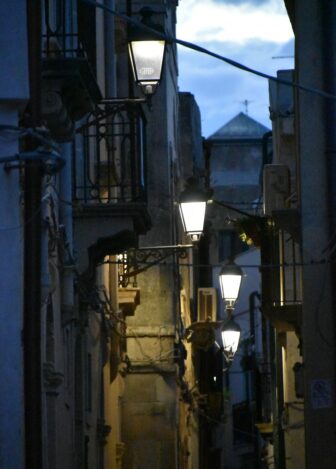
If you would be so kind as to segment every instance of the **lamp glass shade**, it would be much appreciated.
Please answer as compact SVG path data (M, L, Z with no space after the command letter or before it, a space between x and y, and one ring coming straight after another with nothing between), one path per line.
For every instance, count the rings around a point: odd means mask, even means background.
M206 202L204 201L191 202L180 202L180 211L183 227L185 232L192 237L200 237L203 232L204 223L206 207Z
M240 328L238 324L234 320L230 319L224 326L222 332L221 331L224 352L226 353L229 358L233 358L233 357L236 352L238 348L240 336Z
M165 47L165 41L161 40L138 40L129 42L129 54L136 83L142 86L156 86L159 82L161 78L162 69Z
M220 278L220 284L222 296L223 300L231 302L235 302L238 298L241 281L241 276L235 275L221 275Z
M243 273L240 267L233 263L223 266L221 271L219 275L219 280L221 292L222 297L224 301L232 305L234 304L238 297Z

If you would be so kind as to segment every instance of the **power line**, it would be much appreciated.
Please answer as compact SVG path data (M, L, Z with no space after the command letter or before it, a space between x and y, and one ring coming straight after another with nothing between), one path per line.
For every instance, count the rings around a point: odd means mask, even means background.
M322 260L314 260L307 262L286 263L272 264L239 264L240 268L252 269L256 268L261 269L285 268L300 267L315 267L330 264L336 263L336 260L320 259ZM179 264L180 267L187 267L210 268L218 268L222 267L222 263L199 264L184 262ZM158 265L170 267L176 266L177 262L167 262L164 260L158 261L154 265ZM98 265L107 264L128 265L131 263L120 261L103 261ZM138 265L142 264L146 265L153 264L153 262L141 260L137 262Z
M7 226L0 226L0 232L5 232L9 231L18 230L22 229L27 226L31 223L33 222L40 212L42 208L42 204L40 204L40 205L28 220L24 223L19 224L17 225L11 226L5 227Z
M288 86L321 96L329 99L336 100L336 96L334 95L318 89L303 85L297 82L293 82L278 78L247 66L234 60L223 56L193 43L188 42L160 32L145 25L141 22L134 19L124 14L118 12L104 5L98 3L92 0L82 0L83 2L104 10L109 12L114 15L135 26L149 32L155 36L168 42L177 44L220 60L232 66L241 70L286 86Z

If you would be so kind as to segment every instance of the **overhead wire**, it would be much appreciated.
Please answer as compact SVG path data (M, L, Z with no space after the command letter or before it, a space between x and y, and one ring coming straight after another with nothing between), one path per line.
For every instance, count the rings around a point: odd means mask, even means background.
M311 93L315 94L328 99L336 100L336 96L332 94L319 89L310 87L297 82L288 81L268 74L252 68L234 60L211 51L201 46L172 36L153 29L139 21L104 5L91 0L82 0L83 2L104 10L132 25L151 33L154 36L169 42L177 44L209 56L224 62L232 66L241 70L277 83Z
M290 263L288 262L272 264L239 264L240 267L244 269L256 269L254 268L263 269L288 268L296 266L307 267L312 267L336 263L336 260L321 259L319 260L313 260L309 262L300 262ZM218 268L222 267L223 263L216 263L204 264L184 262L179 264L180 267L184 267L207 268ZM118 261L112 261L108 260L106 261L102 261L99 265L107 264L128 265L128 262ZM166 262L165 260L159 261L159 260L154 264L161 266L172 267L176 264L173 262ZM142 261L138 261L138 265L142 264L147 265L152 265L153 262L140 260Z
M25 222L17 225L11 226L5 227L7 226L0 226L0 232L10 231L14 230L18 230L23 228L27 226L34 221L37 216L41 211L44 203L49 201L50 195L51 194L47 193L42 197L40 204L29 219Z

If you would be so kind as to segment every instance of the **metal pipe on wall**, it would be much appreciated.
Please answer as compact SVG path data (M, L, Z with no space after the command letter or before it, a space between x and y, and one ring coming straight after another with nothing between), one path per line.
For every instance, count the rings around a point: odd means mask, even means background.
M42 443L42 408L41 399L42 389L41 352L40 348L41 332L41 320L40 316L41 304L41 260L40 256L41 240L41 187L42 175L40 163L33 161L26 163L25 172L24 205L24 220L25 224L24 235L24 328L23 332L24 346L24 394L25 406L25 442L26 468L33 469L39 469L43 468ZM31 125L36 126L40 125L41 92L41 1L37 0L33 2L27 1L28 44ZM34 150L37 145L33 138L25 140L25 150Z
M105 11L104 14L104 49L105 71L105 97L116 97L116 77L115 48L115 35L114 18L109 12ZM116 9L115 8L115 0L105 0L105 6L112 10Z

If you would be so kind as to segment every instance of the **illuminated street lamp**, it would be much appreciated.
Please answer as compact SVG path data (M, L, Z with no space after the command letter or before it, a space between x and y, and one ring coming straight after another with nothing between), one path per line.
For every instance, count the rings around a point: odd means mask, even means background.
M155 91L161 79L165 48L166 43L164 39L158 38L149 31L138 27L133 27L130 32L129 43L129 55L133 71L135 83L140 86L146 95L152 95ZM164 35L164 29L159 25L152 23L151 18L153 11L149 8L143 7L140 12L142 15L142 22L145 26Z
M240 327L232 318L232 314L236 300L237 300L243 275L242 269L231 260L222 266L219 276L219 280L222 297L224 302L228 317L227 321L223 324L222 333L223 351L228 362L232 362L234 356L238 348L240 336ZM193 242L198 241L203 233L203 229L207 202L209 198L208 194L198 188L195 180L190 179L185 190L181 193L179 205L182 222L185 233L190 236ZM206 341L207 346L213 342L211 337L207 343ZM232 208L219 202L218 205L222 205L226 208ZM193 324L193 329L197 329L195 324ZM208 329L213 325L207 324Z
M232 362L235 354L238 348L241 331L239 325L234 321L230 315L228 320L225 322L221 332L224 354L228 361ZM231 312L232 314L232 309Z
M229 363L231 363L238 348L241 331L239 325L233 320L232 315L235 303L238 297L243 273L242 269L232 261L230 260L222 266L219 276L219 280L223 301L224 301L228 317L227 321L224 324L221 332L223 345L224 354Z
M192 242L198 242L203 232L205 215L207 200L208 198L205 192L197 187L195 181L191 180L190 179L185 189L180 195L179 206L184 232L191 237Z
M232 309L239 295L240 286L243 275L243 270L232 261L229 261L223 265L221 271L219 275L219 280L221 292L222 297L227 309Z

